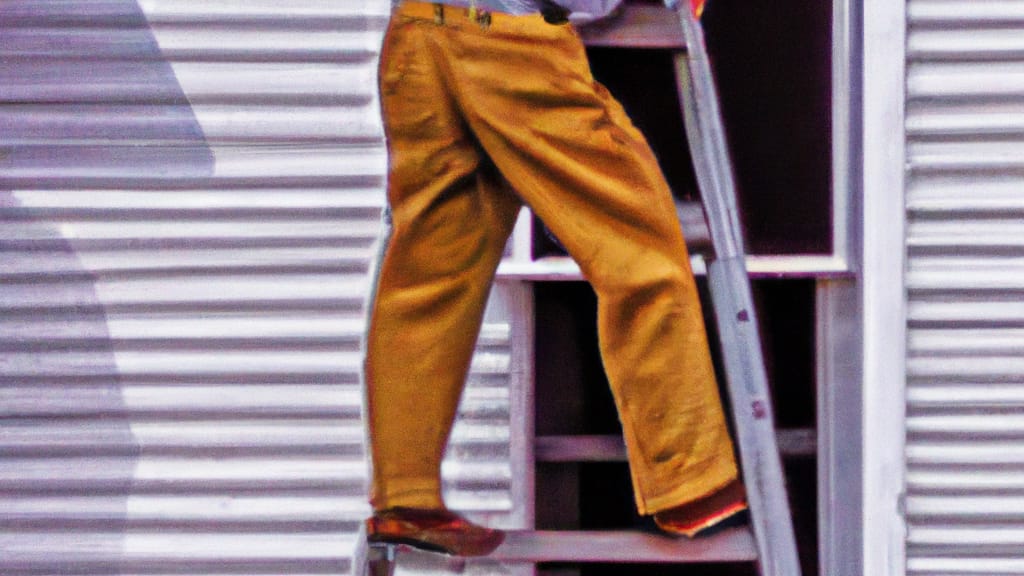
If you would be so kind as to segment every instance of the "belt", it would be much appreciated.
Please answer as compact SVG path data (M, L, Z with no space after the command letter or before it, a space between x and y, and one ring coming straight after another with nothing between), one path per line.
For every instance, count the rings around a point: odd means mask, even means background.
M459 21L474 22L483 26L489 25L494 18L516 18L517 16L501 13L494 13L486 10L454 7L439 3L408 1L402 1L397 9L397 13L414 18L432 20L439 24ZM544 2L541 13L546 21L551 24L564 24L568 22L568 16L569 12L552 2Z
M491 12L478 9L474 11L467 8L459 8L439 3L404 1L397 7L397 13L409 17L428 20L433 20L438 24L443 24L450 21L459 21L474 22L481 25L489 25L493 16Z

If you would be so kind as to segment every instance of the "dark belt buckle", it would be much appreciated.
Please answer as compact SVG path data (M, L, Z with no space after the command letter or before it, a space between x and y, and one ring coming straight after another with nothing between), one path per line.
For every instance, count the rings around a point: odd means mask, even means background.
M541 13L545 21L550 24L557 25L563 25L569 22L570 11L550 0L541 0Z

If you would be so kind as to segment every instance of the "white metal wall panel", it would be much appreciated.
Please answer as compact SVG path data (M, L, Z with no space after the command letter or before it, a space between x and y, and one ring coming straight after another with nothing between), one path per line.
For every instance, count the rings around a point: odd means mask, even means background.
M1024 175L1024 2L1017 0L909 0L907 129L909 169L908 189L909 303L907 491L908 575L925 576L1024 574Z
M357 524L368 514L359 369L367 272L378 234L386 163L375 86L377 52L390 0L5 0L0 3L0 574L347 574ZM445 472L449 502L507 527L527 521L510 469L510 344L514 313L500 297L489 314Z

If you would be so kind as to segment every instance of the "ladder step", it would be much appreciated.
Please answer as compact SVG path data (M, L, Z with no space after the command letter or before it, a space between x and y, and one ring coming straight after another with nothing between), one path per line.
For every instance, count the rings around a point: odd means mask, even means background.
M579 29L583 40L589 46L629 48L657 48L681 50L686 48L686 42L677 17L674 12L661 5L625 4L618 13L607 19L589 24Z
M675 199L675 205L677 218L680 224L685 239L687 250L690 256L699 255L709 259L713 254L713 250L710 232L703 208L700 202Z
M613 563L693 563L754 561L758 558L754 540L749 528L737 527L706 537L692 540L635 531L509 531L505 541L489 558L509 562L537 563L542 562Z
M542 436L535 439L534 449L536 462L626 462L626 450L622 438L617 435L568 435L566 436ZM807 457L816 455L817 445L817 436L813 428L779 430L777 437L780 453L785 456L796 457Z
M702 206L699 202L676 200L675 204L677 216L684 234L687 249L690 255L701 255L707 258L713 254L713 249L710 232Z

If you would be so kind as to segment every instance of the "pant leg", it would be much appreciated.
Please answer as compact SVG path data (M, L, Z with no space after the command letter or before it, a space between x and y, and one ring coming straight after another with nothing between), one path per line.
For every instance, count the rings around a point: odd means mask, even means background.
M496 172L482 157L443 81L425 38L440 31L437 26L395 18L389 27L381 57L381 96L389 150L388 200L392 218L390 238L379 267L366 341L365 375L372 467L371 503L377 510L396 506L441 507L440 466L474 348L493 276L521 203L501 185Z
M561 240L598 293L600 349L623 424L639 511L652 513L700 498L736 479L737 469L716 385L696 289L670 191L644 138L632 125L621 108L591 76L581 42L572 27L547 25L540 17L495 18L488 30L468 25L447 36L446 54L452 66L447 67L458 102L480 143L515 189Z

